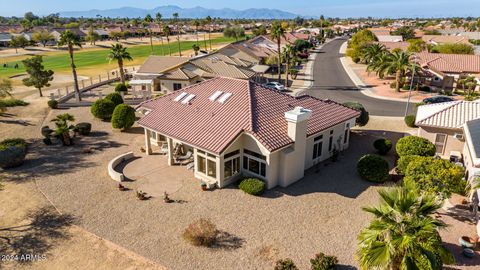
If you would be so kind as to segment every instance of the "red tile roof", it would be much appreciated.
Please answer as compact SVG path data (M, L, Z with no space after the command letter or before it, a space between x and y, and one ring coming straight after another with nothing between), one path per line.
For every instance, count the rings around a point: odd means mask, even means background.
M152 111L139 121L139 125L213 153L219 154L239 135L244 132L249 133L262 143L270 151L275 151L294 142L287 135L287 123L283 114L297 106L312 110L312 117L308 120L307 137L358 116L359 112L329 100L320 100L309 96L295 97L273 90L264 87L258 84L244 80L219 77L190 86L159 98L144 103L139 106ZM232 93L231 97L223 104L216 101L210 101L209 97L217 91ZM173 100L183 92L196 95L189 104L182 104Z
M437 72L446 73L464 73L475 74L480 73L480 55L449 54L427 53L425 52L416 54L420 59L420 63L422 67L427 67L432 70Z

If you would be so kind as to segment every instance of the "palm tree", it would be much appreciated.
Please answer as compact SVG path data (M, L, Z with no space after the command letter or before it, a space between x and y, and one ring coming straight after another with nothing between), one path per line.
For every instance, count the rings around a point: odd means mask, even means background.
M200 49L200 46L196 44L193 44L192 47L193 51L194 49L195 56L197 56Z
M180 35L180 31L178 23L179 14L177 13L173 13L172 16L174 20L176 28L177 34L177 38L179 54L180 58L182 56L181 51Z
M199 43L198 28L200 25L200 21L198 20L194 20L193 25L194 23L195 28L196 38L197 45Z
M386 74L395 74L396 87L396 91L399 92L400 90L403 76L409 71L410 65L409 61L411 54L406 52L400 51L395 51L387 55L384 63L377 68L377 72L380 76L384 76Z
M77 98L77 101L81 101L81 98L78 85L78 80L76 71L76 67L74 61L74 47L78 47L80 48L82 47L79 36L69 30L67 30L60 34L60 39L58 43L59 46L67 46L71 62L72 76L73 74L74 84L74 90L76 94Z
M372 43L374 44L370 44L362 49L360 57L362 62L366 64L370 64L376 57L386 52L387 51L385 46L377 43Z
M285 46L282 53L283 63L284 61L286 65L285 74L286 79L285 80L285 87L288 87L289 74L291 65L294 61L295 62L296 55L296 51L294 49L292 45L289 44Z
M162 31L165 36L166 36L168 49L170 57L171 55L171 50L169 42L170 42L169 37L171 34L171 30L169 26L168 25L164 25Z
M478 85L476 78L473 76L467 76L457 81L457 87L460 86L462 86L462 88L465 94L469 97L472 95Z
M127 48L118 43L113 45L112 46L109 53L108 58L109 61L115 60L117 61L120 73L121 81L124 85L125 81L125 77L123 65L125 59L130 61L133 60L129 52L127 52Z
M66 113L63 114L57 115L56 118L52 119L51 122L54 122L56 126L55 133L55 134L61 141L64 146L68 146L72 144L70 135L70 131L75 127L67 122L71 122L75 121L75 119L73 115Z
M388 60L387 60L390 54L388 51L387 51L375 56L368 64L367 67L367 72L376 71L377 75L382 79L384 78L384 74L379 72L383 67Z
M271 38L275 40L276 40L277 44L278 60L278 80L280 83L281 79L281 40L285 35L285 30L282 26L280 22L276 21L272 24L271 29Z
M150 23L154 22L153 21L153 19L150 14L147 14L143 21L144 21L148 35L149 35L151 50L152 55L153 53L153 41L152 32L150 28Z
M422 269L441 270L444 263L449 264L454 262L453 256L443 245L438 230L446 227L445 223L431 216L442 207L442 201L430 194L421 194L414 188L407 186L402 186L378 191L382 201L378 207L367 207L362 210L373 214L375 218L368 227L364 228L358 236L359 246L357 252L357 257L362 269L388 269L392 270L409 269Z
M159 31L163 30L162 29L162 16L160 12L157 12L155 16L155 19L157 23ZM165 55L164 50L164 45L162 35L160 34L161 45L162 55Z
M208 35L209 43L210 51L212 51L211 34L211 24L213 20L212 19L210 16L207 16L205 20L208 25Z

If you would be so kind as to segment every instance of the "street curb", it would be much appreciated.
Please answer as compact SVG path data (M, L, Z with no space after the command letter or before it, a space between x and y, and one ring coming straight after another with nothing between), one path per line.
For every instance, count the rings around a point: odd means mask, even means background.
M351 67L347 62L347 57L340 57L340 61L345 71L348 75L354 84L359 88L361 93L367 96L372 98L391 101L406 102L409 100L406 98L390 98L378 95L374 93L374 88L367 86L354 71ZM346 52L347 46L347 42L345 42L340 48L339 52L342 54Z

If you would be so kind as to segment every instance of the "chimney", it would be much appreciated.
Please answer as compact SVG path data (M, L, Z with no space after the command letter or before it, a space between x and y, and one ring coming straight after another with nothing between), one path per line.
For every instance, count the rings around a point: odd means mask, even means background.
M305 144L306 137L307 131L307 123L312 114L311 110L306 109L302 107L295 107L293 110L285 112L285 118L288 124L288 136L296 143Z

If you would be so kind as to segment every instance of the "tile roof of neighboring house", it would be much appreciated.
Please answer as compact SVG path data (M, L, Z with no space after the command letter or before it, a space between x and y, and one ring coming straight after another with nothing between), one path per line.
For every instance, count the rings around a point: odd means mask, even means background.
M159 77L163 79L178 80L189 80L194 78L198 76L198 75L184 68L180 68L182 67L166 71Z
M209 55L199 58L194 59L189 62L194 65L205 71L205 72L202 76L207 78L212 77L217 77L217 76L234 78L243 79L248 79L254 76L255 72L245 67L235 65L235 62L227 62L231 60L218 54L213 55Z
M471 44L469 41L468 37L460 36L456 36L436 35L424 35L420 38L427 43L439 44L450 43L456 43Z
M138 73L147 73L158 74L166 70L171 69L182 64L187 62L190 58L184 57L161 56L149 56L147 59L137 72Z
M64 28L52 28L51 32L56 32L60 34L68 30L72 32L78 36L81 37L83 37L87 35L81 30L77 28L68 28L70 29Z
M403 41L403 37L402 36L386 35L377 35L377 38L379 42L401 42Z
M407 42L377 42L380 44L385 46L387 50L391 51L398 48L399 49L403 50L401 51L405 51L408 49L409 45L409 43Z
M218 77L182 89L154 100L148 101L138 106L152 110L146 116L139 120L139 124L144 127L207 151L218 154L222 153L231 142L244 132L250 134L259 141L271 152L294 143L287 134L287 123L283 114L297 106L312 110L312 117L308 120L307 135L312 135L358 116L359 112L329 100L321 100L308 96L295 97L273 90L264 87L250 81ZM210 96L217 91L233 94L225 103L209 100ZM189 104L182 104L181 100L177 102L173 100L183 92L196 95Z
M449 54L444 54L430 53L424 52L416 54L419 58L419 62L422 67L431 69L431 70L442 73L464 73L475 74L480 73L480 56L478 55Z
M466 122L466 123L464 127L466 140L475 166L480 167L480 118L478 119L473 120Z
M368 30L372 31L371 32L377 36L385 36L390 35L390 33L392 29L390 28L380 27L382 28L369 28Z
M417 112L417 118L416 125L453 129L460 129L466 122L480 118L480 101L452 101L454 102L449 102L419 106Z

